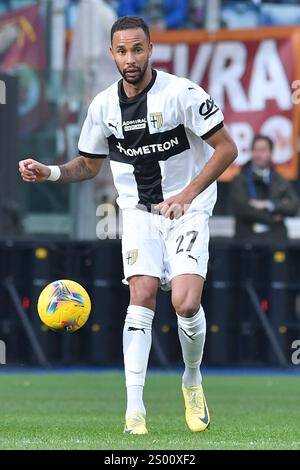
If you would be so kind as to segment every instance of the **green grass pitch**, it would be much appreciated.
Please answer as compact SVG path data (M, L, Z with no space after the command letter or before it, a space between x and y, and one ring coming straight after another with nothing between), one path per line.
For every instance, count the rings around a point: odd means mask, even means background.
M149 434L145 436L132 436L123 434L125 398L125 389L123 376L120 372L110 373L89 373L11 374L0 373L0 398L1 408L0 449L99 449L112 450L143 449L147 450L162 449L188 450L203 449L300 449L300 433L299 376L204 376L204 386L211 415L211 424L209 429L203 433L193 434L187 429L184 418L183 399L181 395L181 379L179 374L149 374L146 382L145 399L148 414L147 421Z

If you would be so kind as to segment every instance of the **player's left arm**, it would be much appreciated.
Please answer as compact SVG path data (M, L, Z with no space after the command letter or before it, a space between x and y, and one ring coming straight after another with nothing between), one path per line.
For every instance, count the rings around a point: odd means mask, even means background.
M238 153L236 145L224 127L223 127L205 140L209 145L214 148L214 153L210 159L203 168L199 175L182 191L178 194L163 201L156 206L160 211L161 214L168 218L171 217L179 218L187 209L195 197L205 190L209 185L218 179L218 178L235 159Z
M198 176L187 186L183 192L187 194L187 197L191 198L191 201L199 194L205 190L212 182L216 181L219 177L237 157L238 151L236 145L225 128L223 127L206 140L206 141L210 146L214 148L214 152L211 158L206 164Z

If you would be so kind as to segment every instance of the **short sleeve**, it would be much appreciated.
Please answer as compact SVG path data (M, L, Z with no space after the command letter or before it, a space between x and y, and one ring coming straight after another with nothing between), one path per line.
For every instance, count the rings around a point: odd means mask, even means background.
M181 90L180 99L180 105L182 116L182 118L186 128L190 129L195 134L205 140L214 134L218 130L223 127L223 123L224 117L222 112L217 104L212 97L205 92L202 88L192 82L185 80L186 86Z
M99 120L95 114L95 102L93 101L90 106L85 120L82 128L78 144L79 154L85 157L92 158L106 158L109 152L108 142L103 130L100 118Z

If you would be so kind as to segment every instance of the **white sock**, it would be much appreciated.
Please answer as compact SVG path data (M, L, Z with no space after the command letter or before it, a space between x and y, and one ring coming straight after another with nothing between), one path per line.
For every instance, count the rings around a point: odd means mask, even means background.
M152 322L154 315L153 311L144 307L134 305L130 305L128 308L123 331L123 348L127 394L127 400L126 419L135 411L140 412L145 415L146 413L143 401L143 390L151 345L152 337L151 333L152 327Z
M199 310L192 318L187 318L177 315L178 327L178 333L181 345L185 369L183 376L183 385L187 387L201 384L202 378L200 371L200 366L202 358L206 332L206 323L204 311L201 306Z

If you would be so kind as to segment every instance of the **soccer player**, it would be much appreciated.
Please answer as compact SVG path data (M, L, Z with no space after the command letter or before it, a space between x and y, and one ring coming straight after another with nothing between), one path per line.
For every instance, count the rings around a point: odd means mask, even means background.
M125 282L129 284L130 300L123 332L123 347L127 393L127 405L124 431L135 435L147 433L143 391L151 342L151 330L156 304L156 294L160 286L170 286L172 290L172 303L177 314L178 330L185 367L182 382L186 421L191 431L198 432L206 429L210 419L201 383L202 379L200 369L206 333L206 324L201 297L207 269L209 232L208 221L216 200L216 180L237 156L236 146L223 125L223 114L213 99L201 88L190 80L152 69L149 63L152 51L148 26L140 17L120 17L113 25L111 31L111 53L122 78L95 97L90 106L79 139L79 157L60 166L48 166L31 159L21 160L19 166L23 180L27 182L55 181L63 183L74 182L92 178L99 172L104 158L109 157L115 185L119 195L117 202L123 211L123 228L122 247Z

